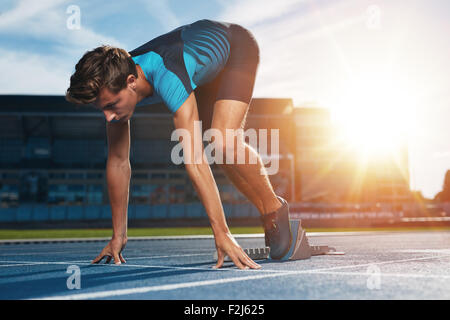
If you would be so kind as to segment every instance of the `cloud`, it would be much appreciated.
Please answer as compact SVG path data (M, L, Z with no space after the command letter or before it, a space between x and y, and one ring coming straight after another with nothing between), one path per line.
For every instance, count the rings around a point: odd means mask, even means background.
M276 1L262 0L248 0L244 1L240 0L231 1L225 0L220 0L219 2L223 6L223 10L217 18L219 20L241 24L245 26L251 26L262 22L267 23L267 20L279 17L290 12L294 8L306 2L305 0L280 0Z
M163 26L164 30L168 31L174 29L178 27L182 24L180 20L170 8L168 0L157 0L147 1L143 0L145 1L141 1L143 7L147 8L147 12Z
M0 34L6 34L10 36L18 35L20 39L36 39L37 41L47 43L49 47L41 49L47 54L58 54L65 55L69 53L79 52L84 52L87 48L91 48L105 43L121 47L121 42L112 37L100 34L89 28L81 21L81 29L77 30L71 30L67 28L67 19L71 16L65 11L70 4L68 0L46 0L40 1L22 0L12 9L3 13L0 20ZM36 49L28 46L27 40L18 44L22 51L35 52ZM81 17L83 17L83 12L81 9Z
M235 2L221 1L224 11L216 19L240 24L249 29L258 41L260 48L261 61L255 86L254 97L293 97L295 105L304 100L323 100L324 96L331 95L327 91L333 90L333 84L339 76L347 72L346 59L336 38L339 33L347 33L353 29L366 31L365 23L367 6L359 4L356 0L341 1L337 2L301 1L282 0L277 2L248 0Z
M434 152L433 154L433 158L450 158L450 151L447 151L443 152L439 151L438 152Z
M0 22L0 34L6 34L10 37L17 36L17 40L11 41L7 48L0 48L0 68L4 74L8 74L8 77L2 77L0 81L0 93L5 94L63 94L68 86L69 78L78 59L88 50L103 44L108 44L121 47L121 43L113 37L100 34L85 26L81 19L81 30L68 30L66 22L69 16L65 11L69 5L68 0L54 0L34 1L22 0L13 8L3 13ZM80 15L83 17L83 10Z
M56 60L52 57L46 57L41 55L9 51L0 49L0 70L2 70L2 74L7 76L0 77L0 94L59 94L63 95L68 87L71 67L65 62L60 60Z
M42 0L38 1L28 0L22 0L18 2L17 6L10 10L6 12L2 13L0 21L0 30L2 29L13 30L22 23L32 18L45 13L59 5L68 1L66 0Z

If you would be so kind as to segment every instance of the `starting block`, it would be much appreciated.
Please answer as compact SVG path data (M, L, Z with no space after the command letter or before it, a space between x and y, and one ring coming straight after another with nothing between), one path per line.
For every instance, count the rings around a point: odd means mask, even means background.
M293 241L290 248L288 252L285 256L280 259L281 261L292 260L301 260L308 259L312 256L323 255L344 255L344 252L337 252L335 248L327 246L322 246L310 245L308 239L306 235L306 231L301 227L301 220L290 220L290 224L292 235Z
M310 245L305 230L301 226L301 220L290 220L290 224L293 240L290 248L287 254L279 260L281 261L294 260L301 260L308 259L312 256L323 255L344 255L344 252L337 252L335 248L327 246L322 246ZM242 250L253 260L259 260L270 259L270 247L264 247L262 248L246 248ZM232 261L227 255L224 261L228 262ZM214 253L213 259L217 261L217 252Z

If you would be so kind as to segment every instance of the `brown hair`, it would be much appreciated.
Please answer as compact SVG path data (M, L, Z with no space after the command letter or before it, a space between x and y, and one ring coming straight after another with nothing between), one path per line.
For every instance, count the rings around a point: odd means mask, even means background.
M67 90L66 95L66 100L72 103L79 104L89 104L95 101L101 89L105 87L112 91L113 93L117 93L121 90L126 87L126 80L128 75L132 74L137 77L137 72L136 65L127 51L119 48L104 45L87 52L83 56L76 65L74 74L70 77L70 86Z

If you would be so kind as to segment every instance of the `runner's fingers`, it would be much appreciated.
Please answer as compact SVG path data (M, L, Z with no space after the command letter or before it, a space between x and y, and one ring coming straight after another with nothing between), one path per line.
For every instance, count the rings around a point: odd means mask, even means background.
M241 261L247 266L253 269L260 269L261 267L260 265L255 262L242 250L242 257Z
M246 255L241 259L241 260L243 264L244 264L250 268L253 269L260 269L261 267L260 265L256 263Z
M212 268L216 269L221 268L223 266L225 255L223 251L219 249L217 250L218 254L218 259L216 265Z
M97 264L102 261L105 256L105 253L104 255L102 251L102 253L94 259L91 263L93 264Z
M115 253L114 254L114 264L119 265L121 264L121 261L119 257L119 254Z
M230 258L237 267L242 270L244 269L248 269L248 267L241 263L240 258L239 256L233 255L234 256L229 256Z

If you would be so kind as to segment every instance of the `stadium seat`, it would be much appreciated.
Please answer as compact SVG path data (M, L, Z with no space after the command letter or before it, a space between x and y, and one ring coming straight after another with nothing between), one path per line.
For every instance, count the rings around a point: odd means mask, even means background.
M66 206L53 206L51 207L50 208L50 220L53 221L65 220L66 218Z
M39 205L38 206L34 206L33 211L33 220L36 221L48 221L50 218L49 209L47 206Z
M22 150L23 144L21 139L13 139L1 138L0 141L0 163L15 163L20 162L22 155Z
M95 205L89 205L84 208L85 210L85 219L88 220L95 220L100 218L102 209L101 206Z
M168 218L174 219L179 218L184 218L185 216L185 205L183 204L170 204L169 207L169 214Z
M186 205L186 217L189 218L206 218L207 216L206 212L202 204L200 203L189 203L187 204Z
M135 209L135 219L150 219L151 217L151 209L149 205L134 205Z
M151 218L156 219L162 219L167 218L168 205L164 204L153 204L155 205L151 205Z
M111 219L111 209L110 205L102 205L101 208L101 212L100 219L105 220Z
M12 222L16 221L16 217L18 209L16 208L2 208L0 211L0 222Z
M23 205L19 207L17 212L16 221L24 222L27 221L31 221L32 219L32 213L33 207L30 205Z
M25 157L31 159L43 159L50 158L51 156L51 152L50 141L48 138L36 137L30 137L27 142L27 143L25 147Z
M69 206L67 209L67 220L82 220L84 215L83 212L83 207L79 206Z
M62 139L58 139L54 141L52 150L53 154L53 158L56 163L104 163L106 159L106 145L104 140L82 140Z

